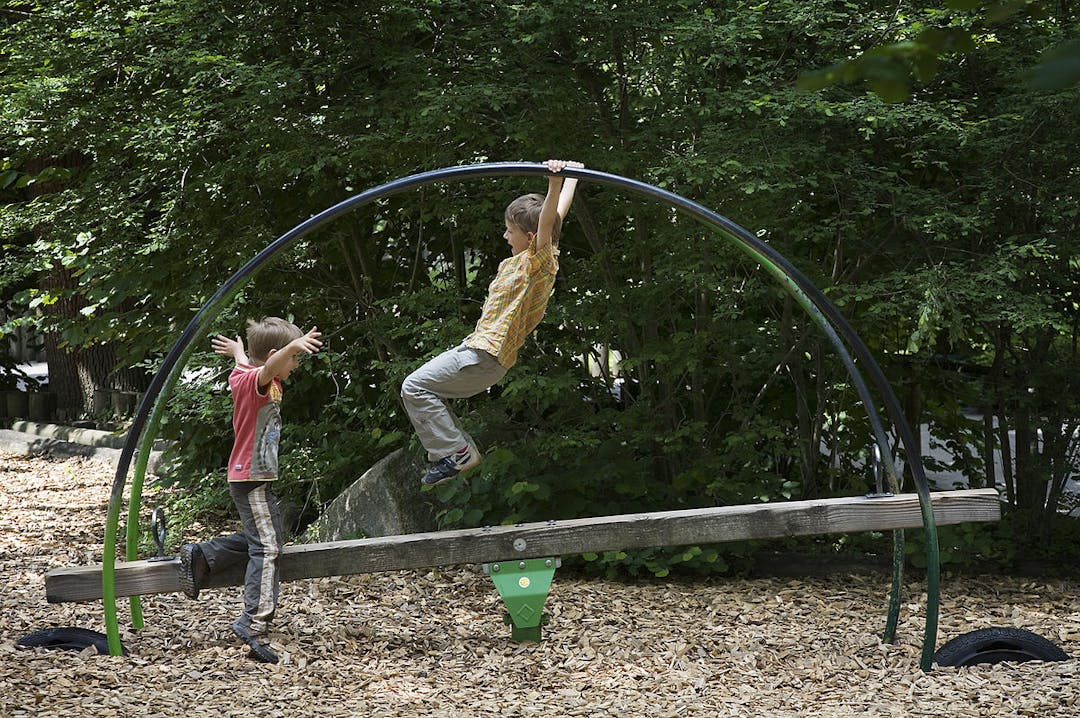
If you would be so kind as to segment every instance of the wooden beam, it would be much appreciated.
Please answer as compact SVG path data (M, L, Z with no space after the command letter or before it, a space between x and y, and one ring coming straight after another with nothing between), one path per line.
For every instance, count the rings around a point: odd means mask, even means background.
M922 519L917 494L875 498L857 497L720 507L587 518L289 546L284 548L280 559L281 581L460 564L471 564L659 546L703 545L731 541L922 527ZM930 495L937 525L997 521L1001 517L998 493L992 489L944 491ZM133 561L115 565L116 595L127 596L179 591L177 576L178 559L167 561ZM101 565L53 569L46 576L47 600L51 603L102 599ZM242 584L243 565L236 565L211 577L209 588Z

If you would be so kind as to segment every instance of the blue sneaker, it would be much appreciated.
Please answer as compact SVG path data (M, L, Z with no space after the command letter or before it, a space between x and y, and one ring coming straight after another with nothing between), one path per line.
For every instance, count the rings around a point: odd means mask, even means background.
M422 484L426 486L435 486L455 478L462 473L476 466L481 462L482 458L478 450L470 444L462 449L434 463L422 479Z

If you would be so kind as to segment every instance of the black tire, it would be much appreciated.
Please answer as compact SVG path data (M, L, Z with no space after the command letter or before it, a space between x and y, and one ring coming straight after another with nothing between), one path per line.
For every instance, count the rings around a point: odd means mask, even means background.
M964 634L947 642L935 653L934 660L939 666L960 666L1007 661L1020 662L1032 660L1045 661L1055 661L1068 660L1069 656L1060 648L1049 640L1027 630L1014 628L986 628Z
M109 655L107 635L99 632L75 627L62 627L42 630L25 635L17 641L16 646L28 648L39 647L50 649L59 649L81 651L90 646L94 646L99 654ZM122 654L128 656L128 651L121 645Z

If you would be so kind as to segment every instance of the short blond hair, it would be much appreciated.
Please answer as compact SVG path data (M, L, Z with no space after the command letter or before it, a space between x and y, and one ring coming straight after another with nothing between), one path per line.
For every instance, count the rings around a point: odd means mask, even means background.
M247 328L247 334L248 352L253 359L263 362L267 360L271 351L280 349L295 339L303 336L303 332L294 324L278 317L264 317L258 321L248 319Z
M538 230L539 220L545 197L537 193L531 193L519 197L510 203L505 210L505 220L526 232L536 234ZM552 242L557 243L561 233L561 218L557 218L553 230Z

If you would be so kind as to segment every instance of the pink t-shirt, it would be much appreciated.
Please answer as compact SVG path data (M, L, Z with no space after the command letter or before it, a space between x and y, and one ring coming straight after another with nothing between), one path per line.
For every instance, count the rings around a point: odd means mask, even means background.
M258 389L258 367L237 365L230 374L228 381L234 404L233 422L234 443L229 462L228 481L259 481L276 479L278 475L278 448L281 432L280 403L282 395L282 384L276 377L262 394Z

